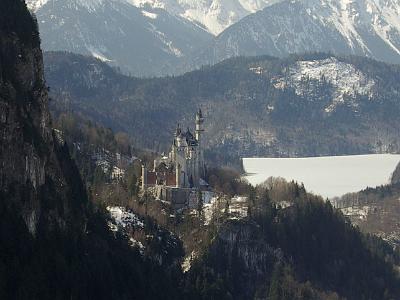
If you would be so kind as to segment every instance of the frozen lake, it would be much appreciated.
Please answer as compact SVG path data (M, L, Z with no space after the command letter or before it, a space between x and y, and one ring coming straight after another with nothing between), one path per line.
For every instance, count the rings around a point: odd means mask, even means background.
M341 156L302 158L243 158L244 169L248 175L246 177L252 185L260 184L270 177L282 177L289 181L294 180L305 185L307 191L329 198L342 195L351 192L356 192L369 187L375 187L380 185L389 183L390 178L392 173L400 161L400 155L382 154L375 154L371 155Z

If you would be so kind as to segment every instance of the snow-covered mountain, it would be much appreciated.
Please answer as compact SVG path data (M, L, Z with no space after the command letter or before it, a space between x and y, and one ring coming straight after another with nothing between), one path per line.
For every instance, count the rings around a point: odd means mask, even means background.
M158 75L184 72L203 65L214 64L232 56L269 55L282 57L292 53L317 52L329 52L342 55L352 54L366 56L392 63L400 63L400 0L146 0L27 0L28 6L37 13L44 50L66 50L83 54L89 54L116 65L136 75ZM213 38L210 32L219 35Z
M104 61L120 67L123 71L142 76L157 75L170 73L170 67L176 65L178 61L195 49L210 41L212 37L208 32L184 18L168 13L165 9L151 7L139 8L124 0L27 0L28 7L36 14L39 24L43 49L47 51L54 50L61 50L94 56Z
M284 56L290 53L297 53L321 51L343 54L353 54L366 56L392 63L400 63L400 0L288 0L269 6L258 12L244 18L227 29L215 39L214 43L201 55L196 54L197 65L217 62L229 57L241 55L258 55L267 54L277 56Z
M246 16L262 9L267 6L283 0L127 0L140 8L149 6L153 8L161 8L166 10L172 14L180 16L199 24L215 35L217 35L230 26Z
M195 0L123 0L139 8L162 9L173 15L182 17L200 26L216 36L227 28L246 16L256 12L268 6L284 0ZM26 0L29 8L35 12L51 0ZM88 0L80 2L84 5L91 6L94 2L99 2L99 0Z

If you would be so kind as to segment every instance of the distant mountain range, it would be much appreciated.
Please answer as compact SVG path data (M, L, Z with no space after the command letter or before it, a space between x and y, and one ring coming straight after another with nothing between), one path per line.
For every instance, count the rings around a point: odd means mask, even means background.
M120 0L141 9L159 10L163 10L172 15L181 17L200 26L214 35L217 35L225 29L238 21L248 15L262 9L267 6L283 0L207 0L203 1L191 0ZM48 3L53 1L47 0L26 0L29 7L32 11L37 11ZM99 0L82 1L83 5L93 6Z
M46 50L63 50L86 55L91 55L113 65L120 67L123 72L143 76L166 74L172 66L176 66L182 58L205 43L211 40L212 35L197 25L179 16L169 14L166 10L155 8L138 8L126 1L114 0L58 0L44 1L28 1L30 8L35 11L39 24L42 41L42 47Z
M193 59L198 65L207 64L212 64L233 56L246 55L261 55L265 54L282 57L292 53L321 52L329 52L339 54L348 54L365 56L392 63L400 63L400 0L296 0L294 1L284 1L266 8L241 20L221 33L207 49Z
M136 7L143 7L162 8L172 14L181 16L191 21L199 24L211 33L217 35L227 28L246 16L282 0L207 0L203 1L193 0L130 0Z
M233 1L215 0L202 1L184 0L73 0L66 1L56 0L27 0L29 8L37 14L44 50L60 50L94 56L113 65L120 67L123 72L141 76L146 76L180 74L207 65L212 65L230 57L239 56L269 55L283 57L293 53L326 52L342 55L360 55L391 63L400 63L400 0L297 0L293 1L271 0L237 0Z
M241 58L230 59L214 66L180 76L152 79L140 79L123 76L99 60L63 53L45 53L45 72L51 91L53 111L73 111L119 131L125 131L133 137L137 146L163 151L168 149L176 124L192 125L195 111L201 106L206 116L206 142L210 152L221 162L244 156L310 156L392 152L400 150L399 140L400 90L400 67L392 66L365 58L353 57L346 58L323 54L291 57L285 60L267 57Z

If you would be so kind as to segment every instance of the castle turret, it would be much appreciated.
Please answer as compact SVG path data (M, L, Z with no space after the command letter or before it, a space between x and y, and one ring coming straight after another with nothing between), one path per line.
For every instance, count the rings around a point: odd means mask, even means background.
M180 129L180 125L178 122L177 127L175 133L175 137L178 137L182 132L181 127Z
M195 175L196 181L196 186L198 183L199 179L204 177L204 171L205 173L204 166L203 147L201 137L202 139L202 135L204 132L204 118L201 110L200 108L196 115L196 139L198 143L196 166L195 168L196 172L196 177Z
M145 189L147 185L147 170L144 164L142 166L142 190L146 190Z
M195 130L196 139L200 146L201 136L204 131L203 124L204 124L204 120L203 115L201 110L200 108L196 115L196 132Z

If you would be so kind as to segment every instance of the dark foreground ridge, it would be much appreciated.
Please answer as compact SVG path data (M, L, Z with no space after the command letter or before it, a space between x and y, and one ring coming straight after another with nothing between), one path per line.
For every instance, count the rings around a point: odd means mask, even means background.
M59 141L53 133L48 106L47 88L44 81L42 55L37 25L21 0L2 0L0 7L0 177L0 299L145 299L176 298L176 290L166 274L151 262L142 258L138 251L131 248L123 238L115 238L108 229L105 216L100 209L91 206L77 168L70 158L67 145Z

